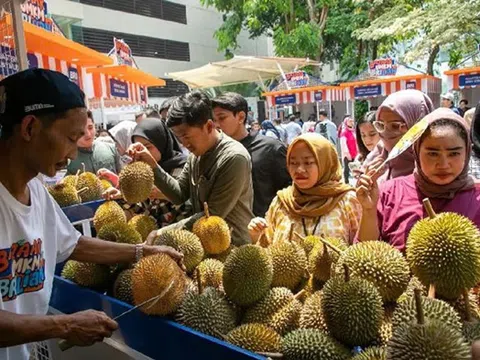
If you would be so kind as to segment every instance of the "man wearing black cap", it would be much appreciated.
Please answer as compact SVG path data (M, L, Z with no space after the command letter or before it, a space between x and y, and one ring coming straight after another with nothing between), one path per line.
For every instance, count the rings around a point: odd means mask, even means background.
M2 168L0 175L0 259L0 360L29 360L29 348L26 344L53 338L62 338L75 345L89 345L111 335L118 325L103 313L91 310L69 315L46 316L51 293L56 263L68 259L103 264L129 263L152 254L163 252L180 261L182 255L167 247L119 244L86 237L77 232L37 178L39 172L51 177L67 164L68 159L75 159L77 152L77 141L83 134L87 118L83 92L62 73L39 69L30 69L11 76L0 82L0 161Z

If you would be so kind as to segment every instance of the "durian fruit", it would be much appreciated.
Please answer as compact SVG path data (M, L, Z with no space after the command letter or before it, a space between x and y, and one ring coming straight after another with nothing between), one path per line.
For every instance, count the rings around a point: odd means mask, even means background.
M242 323L260 323L268 326L277 332L278 334L283 335L297 328L300 314L302 307L301 303L297 300L289 289L277 287L270 290L268 294L260 301L245 311Z
M300 293L301 291L301 295L297 298L302 302L304 302L311 296L316 292L321 290L324 286L324 282L320 282L317 280L312 277L314 276L309 276L308 278L306 277L303 278L301 283L296 290L295 293Z
M215 255L209 254L208 253L207 258L215 259L223 263L225 262L228 256L236 247L235 245L231 244L228 249L220 254Z
M467 312L467 305L465 301L465 294L463 295L455 301L449 300L445 301L450 305L451 305L460 317L461 321L468 321L468 319L472 320L480 320L480 309L478 304L476 295L471 291L468 294L468 315Z
M160 298L147 305L140 307L140 310L150 315L156 315L163 316L175 312L183 301L187 288L187 281L186 276L176 262L166 254L161 253L154 255L142 258L135 266L132 272L132 291L135 305L138 305L156 296L162 295Z
M136 161L125 166L119 174L119 186L124 198L128 204L134 204L144 201L149 198L154 184L154 176L152 168L144 162Z
M97 235L98 238L103 240L120 243L129 244L140 244L143 242L140 234L130 226L126 223L109 223L101 227L101 228Z
M441 300L420 296L424 317L428 320L437 320L458 332L461 332L461 323L459 315L455 311L449 304ZM394 312L392 322L394 332L399 327L404 324L409 324L415 321L417 313L416 306L416 300L415 296L411 296L409 299L404 301L398 305Z
M223 272L223 286L228 298L238 305L243 306L248 306L254 304L265 296L270 288L273 275L273 267L271 259L265 249L254 245L244 245L233 250L225 262Z
M283 339L281 345L281 352L285 360L307 360L314 359L343 360L350 359L351 357L350 351L337 342L322 331L314 329L298 329L286 335Z
M105 191L112 187L113 186L108 180L104 179L100 179L100 180L102 187L103 191Z
M66 261L66 263L62 271L61 276L79 285L101 291L105 290L108 286L110 279L110 270L108 266L97 264L80 262L72 260Z
M436 293L443 298L454 300L461 296L464 289L470 289L480 282L480 232L474 223L464 216L454 213L444 213L437 215L431 212L431 217L421 220L415 224L408 236L406 255L413 274L417 276L425 286L434 285Z
M461 312L463 315L462 322L463 320L462 329L462 335L469 345L472 345L475 340L480 340L480 322L477 316L472 314L472 300L471 296L476 294L470 293L465 290L462 297L463 303L462 301L463 308ZM474 302L473 306L477 307L477 304ZM457 305L460 306L460 305L457 300Z
M320 239L320 237L314 235L310 235L303 238L301 238L302 242L302 245L307 255L308 256L309 256L314 247L321 242Z
M351 360L387 360L387 351L386 347L371 347L364 350L360 353L354 356Z
M81 200L79 196L75 187L71 185L63 183L61 183L48 187L48 190L50 194L58 204L61 207L65 207L73 205L80 204Z
M226 337L226 341L227 341L234 345L253 352L268 353L278 353L281 342L281 336L272 329L262 324L251 323L242 325L232 330Z
M388 342L391 338L393 334L393 315L396 308L396 304L392 305L388 304L390 305L384 307L384 314L381 325L378 337L376 343L377 345L386 346Z
M126 224L127 221L125 213L122 208L117 202L113 201L107 201L98 207L96 211L93 219L93 223L95 228L98 233L104 225L122 223Z
M401 294L406 290L410 277L410 271L407 263L401 252L390 245L382 241L369 241L359 243L349 247L341 256L334 271L339 274L343 274L344 264L350 269L352 279L353 278L359 277L371 282L377 287L381 294L384 302L391 302L396 301Z
M102 185L100 181L96 176L96 175L90 172L82 172L78 177L77 185L76 186L77 190L82 190L86 188L86 190L82 191L80 195L82 202L87 202L94 201L102 199L103 190Z
M201 279L201 283L204 288L209 287L213 287L219 289L223 289L222 281L223 275L223 270L224 264L218 260L212 259L205 259L199 264L194 272L194 280L197 280L198 275L197 271L199 271Z
M207 254L216 255L224 252L231 246L231 237L230 230L227 223L221 217L215 216L210 216L210 215L207 203L204 203L204 209L205 215L194 223L192 231L198 236Z
M124 302L129 304L133 304L132 283L131 276L132 278L132 269L127 269L121 272L120 272L115 281L113 288L113 296L118 299Z
M236 324L236 314L234 309L226 298L224 294L217 289L213 288L207 288L202 291L202 286L197 293L193 292L188 292L185 297L177 313L177 319L180 323L193 329L214 337L218 337L223 334L226 334L235 328Z
M72 186L76 188L77 187L78 177L79 176L73 175L66 175L61 181L62 184L68 185Z
M416 291L415 296L416 319L408 323L404 323L395 329L392 337L387 346L387 359L398 360L427 359L425 360L471 360L470 347L464 340L461 333L456 329L448 324L439 320L426 318L423 313L422 302L420 291Z
M304 276L306 271L307 259L304 249L296 243L287 241L279 241L269 247L268 250L269 254L272 259L273 267L273 272L272 287L285 287L293 291L299 284Z
M306 300L304 305L300 313L299 324L300 328L309 329L314 329L321 330L328 333L328 328L324 318L322 307L322 301L323 295L322 291L317 291Z
M427 287L423 285L420 281L416 276L412 276L407 286L407 288L405 292L398 298L397 303L399 303L405 300L407 300L413 297L415 289L420 289L422 293L422 295L427 296L428 292Z
M308 261L308 272L318 281L325 282L329 280L331 276L331 268L337 263L340 256L339 250L342 252L346 250L348 246L342 239L331 238L327 238L323 240L331 245L329 246L320 241L314 247L310 253ZM338 250L336 251L331 248L332 244Z
M366 346L370 344L377 338L384 314L382 298L376 287L370 282L360 278L350 278L348 268L345 264L345 278L335 277L327 281L323 289L322 309L329 332L332 336L342 343L351 346Z
M140 233L143 241L146 241L149 234L153 231L157 230L158 226L156 220L151 216L146 215L142 214L143 215L137 215L131 218L128 222L129 225Z
M204 250L198 237L194 234L186 230L170 230L160 234L160 236L156 238L154 244L159 245L169 246L182 253L184 257L183 259L187 272L190 273L197 267L204 257Z

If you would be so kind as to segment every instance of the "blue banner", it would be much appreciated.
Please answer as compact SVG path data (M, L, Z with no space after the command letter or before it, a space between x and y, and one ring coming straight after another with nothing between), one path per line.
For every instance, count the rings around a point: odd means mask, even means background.
M275 97L275 104L278 105L286 105L295 104L296 102L296 95L294 94L290 95L286 95L280 96Z
M110 90L111 96L115 97L128 98L129 96L128 84L125 82L113 79L110 79Z
M416 89L416 81L407 81L406 84L406 89Z
M462 87L476 86L480 85L480 74L474 74L470 75L463 75L459 76L459 86Z
M321 92L316 92L314 95L315 101L320 102L323 100L323 93Z
M372 85L374 86L370 86L356 87L354 90L354 96L355 98L360 97L369 97L378 96L382 95L382 89L381 85Z
M18 63L15 50L7 46L2 45L0 48L0 76L6 77L14 74L19 71ZM29 68L38 68L38 61L37 57L33 54L27 52L27 57Z

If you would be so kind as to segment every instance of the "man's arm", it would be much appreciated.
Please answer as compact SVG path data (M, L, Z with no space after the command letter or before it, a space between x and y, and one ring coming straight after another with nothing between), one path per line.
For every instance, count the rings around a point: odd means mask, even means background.
M281 145L271 154L271 173L274 175L272 180L274 185L275 189L280 190L285 188L291 185L292 180L288 171L286 162L286 158L287 150L285 146Z
M180 205L187 201L190 196L189 185L190 177L189 162L187 162L178 178L176 179L169 174L159 166L154 170L155 181L155 185L172 203L176 205Z
M83 262L111 265L119 263L133 263L135 260L135 251L136 253L135 245L123 244L95 239L81 235L75 248L70 256L70 259Z

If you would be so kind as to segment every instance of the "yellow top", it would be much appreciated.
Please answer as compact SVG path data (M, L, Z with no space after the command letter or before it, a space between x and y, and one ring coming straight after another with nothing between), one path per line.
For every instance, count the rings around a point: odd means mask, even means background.
M319 218L304 217L305 227L308 233L305 233L303 224L302 217L289 213L276 196L270 206L266 216L269 226L266 231L266 234L271 243L288 238L293 223L293 230L303 236L312 235L331 237L342 239L348 244L352 244L358 229L361 216L361 206L354 192L347 192L332 210ZM313 234L313 232L316 226L316 230Z

